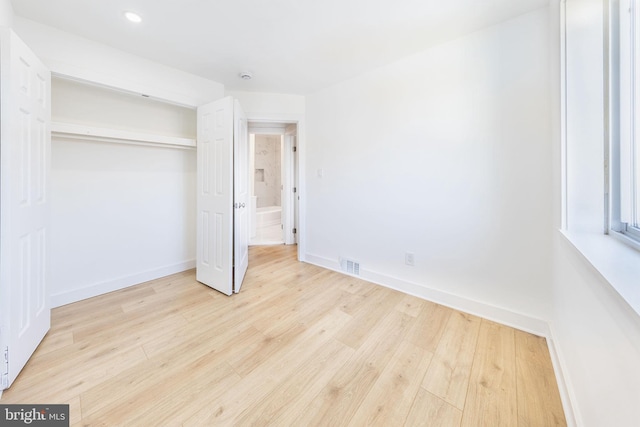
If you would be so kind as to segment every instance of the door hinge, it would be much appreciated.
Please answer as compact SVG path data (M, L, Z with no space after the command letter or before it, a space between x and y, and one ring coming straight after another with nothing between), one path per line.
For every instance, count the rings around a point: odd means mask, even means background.
M297 234L297 228L293 228L292 232L294 233L292 234Z
M297 188L295 187L293 187L293 193L296 193L297 192Z
M8 383L9 361L9 357L8 346L5 346L4 351L4 357L2 374L0 380L1 385L0 386L0 390L2 390L8 388Z
M293 146L293 152L297 152L297 147L295 146Z

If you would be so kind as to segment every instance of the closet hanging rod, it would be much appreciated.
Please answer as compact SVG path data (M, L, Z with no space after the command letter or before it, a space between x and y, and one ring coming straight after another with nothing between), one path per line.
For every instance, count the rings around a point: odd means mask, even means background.
M52 122L51 127L52 138L80 139L84 140L111 143L148 146L169 148L188 149L196 149L196 139L169 136L147 133L114 129L103 128L91 126L57 122Z

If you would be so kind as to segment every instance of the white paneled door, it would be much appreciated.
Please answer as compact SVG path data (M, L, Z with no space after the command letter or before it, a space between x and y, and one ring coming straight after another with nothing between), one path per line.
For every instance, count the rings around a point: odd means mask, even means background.
M50 327L50 307L47 291L48 263L49 180L51 151L50 134L50 72L20 39L11 30L1 30L0 85L1 104L0 109L0 238L0 340L3 347L2 368L2 389L8 388L16 378Z
M242 134L246 140L246 120L238 103L238 120L234 120L234 99L229 97L198 107L197 164L197 244L196 277L198 281L227 295L239 290L248 264L248 222L247 165L248 165L247 142L240 140ZM238 161L242 155L247 161ZM239 199L235 199L237 192Z

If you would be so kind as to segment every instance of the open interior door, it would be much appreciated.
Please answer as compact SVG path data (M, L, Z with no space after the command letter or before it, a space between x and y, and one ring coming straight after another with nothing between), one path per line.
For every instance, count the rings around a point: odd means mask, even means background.
M239 103L229 96L198 108L197 161L197 260L196 275L197 280L227 295L239 292L243 280L248 267L248 225L249 201L248 168L249 157L248 142L248 126L246 116Z
M239 101L235 100L234 105L234 205L234 292L239 292L247 270L248 266L249 220L249 189L248 176L249 154L248 125L246 116L240 105Z
M49 184L51 149L50 126L50 72L22 41L11 30L3 29L0 33L0 215L0 341L3 350L1 389L8 388L16 378L50 327L50 307L47 290L48 264L47 246L49 227Z
M196 277L198 281L227 295L231 295L233 291L233 153L234 106L232 97L227 97L199 107L197 113L197 236Z

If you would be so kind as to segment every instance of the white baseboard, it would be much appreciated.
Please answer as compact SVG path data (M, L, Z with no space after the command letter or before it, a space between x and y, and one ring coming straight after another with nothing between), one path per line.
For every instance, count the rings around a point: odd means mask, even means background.
M540 336L549 337L549 327L546 321L498 307L428 287L424 285L410 282L377 272L361 268L359 278L366 280L379 285L393 289L455 309L471 314ZM306 262L345 274L337 261L333 261L323 257L307 253L305 257Z
M88 285L83 287L51 295L51 304L52 308L57 307L114 291L145 282L194 268L195 268L195 259L174 264L109 280Z
M554 337L554 330L553 325L550 325L550 335L546 337L549 350L559 390L568 427L575 427L584 425L581 420L580 413L573 404L576 400L573 386L572 385L570 379L565 376L563 372L567 372L566 365L562 356L562 352L555 342Z
M582 425L578 414L572 404L575 400L571 387L563 373L564 367L561 356L553 338L553 331L547 321L456 295L415 283L410 282L369 270L361 269L358 278L436 303L490 320L527 332L546 338L563 406L568 427L574 427ZM323 257L306 253L304 257L306 262L345 274L338 262Z

